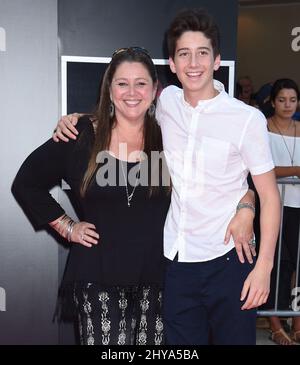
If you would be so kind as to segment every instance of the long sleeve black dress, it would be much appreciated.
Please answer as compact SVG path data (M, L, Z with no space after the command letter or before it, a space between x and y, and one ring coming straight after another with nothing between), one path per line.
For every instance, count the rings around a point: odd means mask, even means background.
M99 186L95 177L83 199L79 193L80 185L87 166L92 144L94 140L94 130L92 124L86 116L79 120L77 127L79 134L76 141L56 143L51 139L37 149L25 160L18 173L13 184L13 191L23 207L28 211L37 225L42 227L64 214L64 210L49 193L50 188L60 183L63 178L70 186L83 213L83 220L94 224L100 236L99 243L91 248L78 244L70 244L70 251L63 280L62 287L70 286L84 288L83 293L92 286L96 287L99 295L99 288L109 293L112 288L116 288L121 297L127 291L138 293L142 287L142 297L144 288L155 288L159 291L163 286L164 267L163 248L163 228L170 201L170 197L165 188L160 186L159 193L149 196L149 187L137 185L129 208L127 202L126 186L120 184L122 173L119 163L123 163L123 169L130 171L138 163L128 163L120 161L107 153L107 163L115 166L116 186ZM140 170L147 169L146 162L142 160ZM133 187L128 184L128 193L132 192ZM80 299L75 298L76 305Z

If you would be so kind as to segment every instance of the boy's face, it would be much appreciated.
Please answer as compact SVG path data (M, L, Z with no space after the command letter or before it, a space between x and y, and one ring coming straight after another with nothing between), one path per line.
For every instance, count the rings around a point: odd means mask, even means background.
M177 41L174 59L169 59L171 71L176 74L181 83L186 96L191 95L199 97L199 99L207 99L212 98L215 94L213 83L213 72L219 68L220 64L220 54L214 60L214 57L211 42L202 32L196 31L185 31Z

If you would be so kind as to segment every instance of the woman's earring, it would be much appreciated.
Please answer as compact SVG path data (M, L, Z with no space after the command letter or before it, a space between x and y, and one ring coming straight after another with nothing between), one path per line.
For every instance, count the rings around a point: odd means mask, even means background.
M153 117L155 115L155 111L156 109L154 104L152 102L148 110L148 115L149 117Z
M110 118L113 118L115 114L115 107L112 101L110 103L109 110L109 114Z

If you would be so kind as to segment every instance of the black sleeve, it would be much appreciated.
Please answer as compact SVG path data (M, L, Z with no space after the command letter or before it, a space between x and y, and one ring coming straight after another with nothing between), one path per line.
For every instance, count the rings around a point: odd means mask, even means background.
M33 219L33 223L40 227L56 219L64 214L64 210L51 195L49 191L53 186L61 184L61 179L65 178L67 168L68 158L72 152L77 141L70 140L68 143L61 141L57 143L50 139L39 147L29 155L20 168L16 176L12 186L12 192L25 211ZM86 122L83 119L78 125L79 134Z

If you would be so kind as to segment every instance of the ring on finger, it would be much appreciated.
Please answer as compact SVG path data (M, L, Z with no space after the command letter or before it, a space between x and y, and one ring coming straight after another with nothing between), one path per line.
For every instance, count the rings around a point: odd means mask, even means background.
M248 243L250 247L251 245L254 249L256 246L256 242L255 238L251 238L253 239L250 239Z

